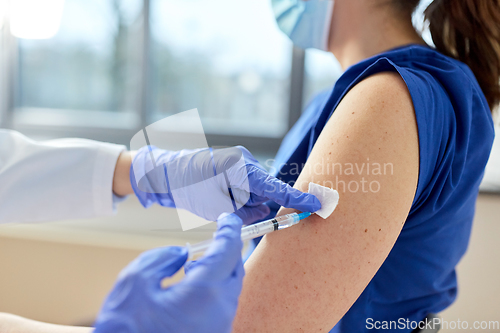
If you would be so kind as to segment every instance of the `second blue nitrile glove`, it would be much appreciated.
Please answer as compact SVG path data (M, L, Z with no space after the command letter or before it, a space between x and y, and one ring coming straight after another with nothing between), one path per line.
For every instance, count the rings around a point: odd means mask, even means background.
M94 333L221 333L229 333L236 313L244 272L241 256L242 245L241 236L242 220L233 214L221 217L218 221L218 227L214 241L203 257L191 265L183 280L165 289L161 287L162 280L175 274L186 262L188 255L186 248L174 247L159 248L144 253L125 268L121 273L112 291L107 298L97 318Z

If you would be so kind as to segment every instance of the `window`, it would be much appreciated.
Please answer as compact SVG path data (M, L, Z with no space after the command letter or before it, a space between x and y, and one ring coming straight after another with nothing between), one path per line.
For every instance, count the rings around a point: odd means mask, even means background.
M276 28L269 1L263 0L190 0L186 1L172 0L153 0L151 4L152 68L151 73L152 103L151 107L155 118L161 118L167 115L198 107L206 132L240 135L271 137L282 137L288 129L288 110L292 47L291 42Z
M78 124L82 124L82 120L93 118L96 111L132 113L138 108L138 87L140 83L140 70L136 64L141 55L137 43L140 39L140 25L142 5L141 0L112 0L108 1L94 0L68 0L65 4L64 13L58 34L53 38L46 40L18 39L18 81L16 99L17 112L22 120L23 114L33 122L41 121L67 124L72 119Z
M306 51L305 61L304 96L303 102L305 107L312 100L316 94L325 90L331 90L335 83L342 73L340 65L332 54L318 50L310 49Z
M291 81L299 81L294 86L302 88L301 76L295 76L292 67L292 43L277 29L269 0L214 0L210 2L199 0L66 0L61 26L56 36L47 40L28 40L11 38L17 44L15 72L9 82L15 89L14 107L10 110L13 128L38 137L63 136L78 136L127 144L134 133L140 128L166 116L194 108L198 109L210 145L227 145L242 144L251 149L263 150L270 154L275 152L282 138L289 128Z

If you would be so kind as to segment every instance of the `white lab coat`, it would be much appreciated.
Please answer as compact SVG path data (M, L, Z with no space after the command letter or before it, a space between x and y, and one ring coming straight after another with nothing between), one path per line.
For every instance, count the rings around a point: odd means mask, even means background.
M126 149L124 146L83 139L60 139L40 142L34 141L15 131L0 129L0 223L21 222L37 222L75 218L88 218L114 214L112 187L113 174L117 159L121 152Z

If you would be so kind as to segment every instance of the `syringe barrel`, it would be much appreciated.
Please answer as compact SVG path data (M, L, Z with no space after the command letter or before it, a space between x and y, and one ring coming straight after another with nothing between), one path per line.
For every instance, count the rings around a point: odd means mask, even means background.
M244 241L256 238L262 236L275 230L274 224L271 219L271 221L266 221L259 223L247 226L242 228L241 238L243 242Z
M192 245L188 243L187 246L190 260L194 255L202 253L207 250L212 243L213 241L213 239L209 239Z
M291 214L280 216L273 219L247 226L242 228L242 235L241 237L243 241L253 239L264 235L274 231L283 229L293 225L300 221L298 214L292 212Z
M299 223L300 219L299 215L296 213L290 213L292 214L283 215L275 218L279 226L278 225L278 230L284 229L296 224Z
M272 232L278 230L284 229L296 224L300 221L300 216L296 213L293 213L281 216L265 221L251 225L243 227L241 233L241 237L242 241L250 240L264 235ZM198 254L204 252L210 245L213 241L213 239L211 239L192 245L188 245L188 250L191 258L194 254Z
M250 240L264 235L278 229L274 229L278 226L277 225L274 219L272 220L266 221L244 227L242 228L241 233L241 237L242 241ZM203 253L210 246L214 239L210 239L193 245L188 244L189 257L192 258L192 256L196 254Z

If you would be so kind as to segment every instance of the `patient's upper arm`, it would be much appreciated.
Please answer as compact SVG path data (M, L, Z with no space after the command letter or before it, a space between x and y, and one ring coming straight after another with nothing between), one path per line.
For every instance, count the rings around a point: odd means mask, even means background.
M419 155L417 126L411 98L405 84L399 75L387 72L372 76L358 84L346 95L321 133L295 186L303 190L312 182L339 190L340 200L337 209L328 219L324 220L314 215L295 227L266 235L245 265L246 275L234 328L234 332L310 332L330 330L356 300L384 261L396 240L406 219L414 197L418 179ZM290 212L283 209L280 214Z

